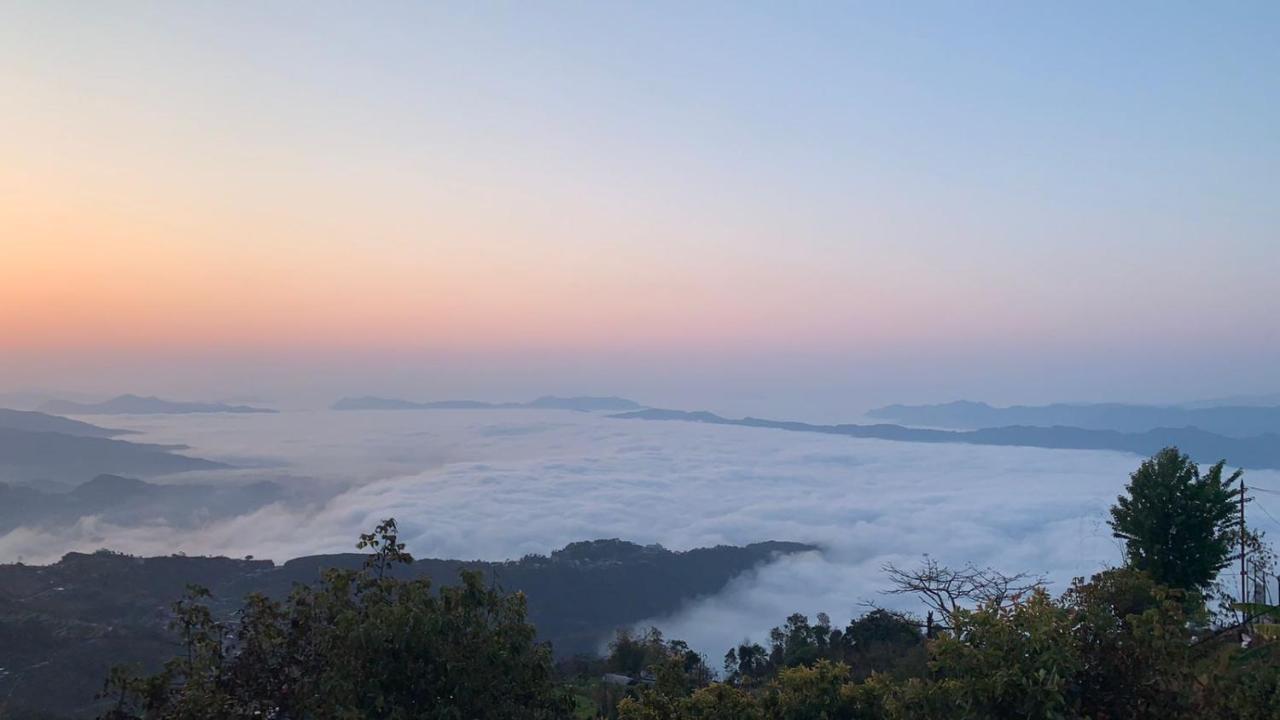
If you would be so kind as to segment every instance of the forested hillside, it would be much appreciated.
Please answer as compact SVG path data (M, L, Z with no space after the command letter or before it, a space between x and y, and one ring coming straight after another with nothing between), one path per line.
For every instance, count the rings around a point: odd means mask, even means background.
M0 693L11 710L36 708L83 716L89 714L107 668L123 662L154 670L172 651L175 636L167 628L171 605L191 584L206 587L211 593L204 599L216 618L230 618L247 595L258 592L277 599L287 597L296 585L314 585L331 569L355 570L364 566L364 554L301 557L278 566L265 560L178 556L139 558L104 551L90 554L71 553L52 566L0 565ZM780 542L760 543L744 547L716 547L677 552L615 540L574 543L547 556L532 555L517 561L497 562L425 559L388 570L388 578L426 580L439 587L457 584L463 572L475 573L484 586L527 595L529 620L558 656L596 652L615 629L676 611L684 602L719 591L733 577L781 554L813 550L812 546Z

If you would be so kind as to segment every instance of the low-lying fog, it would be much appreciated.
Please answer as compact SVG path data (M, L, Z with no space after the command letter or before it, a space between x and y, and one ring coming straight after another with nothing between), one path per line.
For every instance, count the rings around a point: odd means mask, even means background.
M680 616L658 620L669 635L686 638L714 660L747 632L759 641L790 612L828 612L837 622L848 618L864 599L898 606L906 601L878 594L885 584L880 566L887 561L911 564L926 552L948 563L990 565L1004 570L1044 572L1060 591L1071 578L1119 561L1119 548L1105 524L1106 510L1141 459L1121 453L902 443L738 427L612 419L584 413L523 410L484 411L285 412L273 415L120 416L84 418L99 424L142 431L130 441L190 444L189 454L235 464L242 469L180 475L151 482L241 483L266 479L289 486L291 500L191 529L171 527L164 518L126 528L95 517L60 530L20 528L0 538L0 561L49 562L67 551L106 548L137 554L218 554L286 559L305 554L352 551L357 535L388 515L398 519L407 548L420 557L503 559L550 551L574 540L615 537L677 549L775 539L819 543L825 551L781 560L739 580L720 596L696 603ZM1280 488L1280 472L1253 472L1249 480Z

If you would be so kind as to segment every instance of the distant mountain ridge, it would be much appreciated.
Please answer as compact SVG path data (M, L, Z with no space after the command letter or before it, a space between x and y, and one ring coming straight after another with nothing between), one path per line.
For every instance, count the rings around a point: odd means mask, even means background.
M1255 395L1238 395L1216 398L1209 398L1195 401L1179 403L1180 407L1192 409L1218 407L1267 407L1280 406L1280 393L1270 393Z
M870 411L867 416L904 424L957 429L977 429L1020 425L1042 427L1065 426L1096 430L1111 430L1130 433L1144 432L1159 428L1196 428L1211 433L1239 438L1247 438L1270 433L1280 433L1280 406L1226 406L1218 405L1196 406L1156 406L1115 403L1085 404L1018 405L1006 407L996 407L982 402L959 401L932 405L890 405Z
M80 421L35 411L16 410L0 408L0 428L36 432L53 432L84 437L110 438L124 435L137 434L133 431L105 428Z
M1143 457L1174 444L1200 462L1214 462L1224 458L1233 466L1261 469L1280 469L1280 434L1271 433L1248 438L1226 437L1195 428L1158 428L1139 433L1131 433L1060 426L1049 427L1013 426L962 431L913 428L889 424L865 425L850 424L826 425L752 418L728 419L705 411L695 412L659 409L650 409L608 416L619 419L681 421L842 435L852 437L923 443L954 443L978 445L1033 447L1050 449L1103 450L1130 452Z
M104 473L120 474L147 477L179 472L228 468L225 464L179 454L187 446L132 443L108 438L0 428L0 482L6 481L23 483L40 480L51 480L57 482L75 482Z
M602 411L617 412L644 409L643 405L625 398L610 396L577 396L573 397L543 396L528 402L490 402L470 400L452 400L419 402L400 399L371 396L341 398L330 407L334 410L429 410L452 409L551 409L589 412Z
M46 488L0 483L0 536L20 526L31 528L71 526L82 518L92 516L117 525L136 525L161 521L173 527L195 526L219 518L233 517L284 499L285 493L279 485L266 481L244 484L156 484L117 475L101 474L65 492L51 492Z
M39 408L45 412L61 414L180 414L203 413L276 413L274 409L256 407L244 405L188 401L173 401L151 396L141 396L130 394L124 394L102 402L92 403L85 403L62 400L51 400Z

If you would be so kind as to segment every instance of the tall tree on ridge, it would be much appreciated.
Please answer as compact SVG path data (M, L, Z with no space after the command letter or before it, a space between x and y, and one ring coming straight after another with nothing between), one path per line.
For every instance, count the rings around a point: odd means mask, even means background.
M1238 506L1243 471L1239 470L1223 479L1225 461L1219 461L1202 474L1198 465L1174 446L1162 450L1144 462L1131 476L1126 495L1118 497L1110 512L1114 536L1124 540L1126 560L1130 566L1149 573L1157 582L1168 587L1204 591L1231 559L1233 542L1239 529Z

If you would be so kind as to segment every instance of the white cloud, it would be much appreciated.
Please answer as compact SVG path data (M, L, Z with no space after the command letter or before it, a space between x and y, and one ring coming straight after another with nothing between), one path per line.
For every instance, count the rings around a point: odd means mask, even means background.
M355 537L383 517L396 516L409 549L418 556L501 559L552 550L575 540L615 537L677 549L777 539L818 543L824 550L775 563L737 580L728 591L660 621L671 636L685 637L714 659L746 633L758 639L790 613L826 611L841 622L865 599L883 600L881 564L889 560L910 563L926 552L944 561L1046 573L1060 590L1074 576L1087 574L1121 558L1105 524L1105 513L1139 459L1121 453L901 443L738 427L618 420L577 413L524 411L442 412L300 412L275 415L121 418L116 424L146 431L143 441L191 443L194 454L215 459L252 457L265 464L286 465L296 485L321 488L312 507L275 505L189 533L158 525L122 529L89 519L59 532L21 529L0 538L0 559L52 560L67 550L106 547L136 554L211 553L284 559L305 554L352 550ZM1252 479L1280 487L1280 473L1251 473ZM346 482L350 487L334 496L332 488Z

